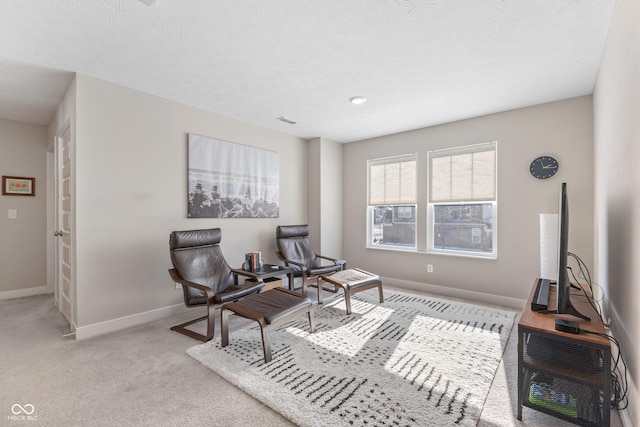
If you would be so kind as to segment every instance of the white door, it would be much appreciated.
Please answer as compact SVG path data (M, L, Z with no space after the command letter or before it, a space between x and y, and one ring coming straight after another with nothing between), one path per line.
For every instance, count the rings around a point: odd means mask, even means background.
M75 330L74 313L75 304L74 299L73 278L72 221L72 147L69 126L67 127L61 136L57 137L55 147L56 177L55 187L56 191L55 228L54 236L56 236L55 251L55 265L56 269L55 276L55 290L58 307L73 330Z

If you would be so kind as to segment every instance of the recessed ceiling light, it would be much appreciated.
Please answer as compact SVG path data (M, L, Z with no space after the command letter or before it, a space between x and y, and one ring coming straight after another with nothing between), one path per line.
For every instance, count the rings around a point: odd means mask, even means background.
M368 100L364 97L362 96L355 96L351 98L350 97L350 102L356 105L359 105L364 103Z

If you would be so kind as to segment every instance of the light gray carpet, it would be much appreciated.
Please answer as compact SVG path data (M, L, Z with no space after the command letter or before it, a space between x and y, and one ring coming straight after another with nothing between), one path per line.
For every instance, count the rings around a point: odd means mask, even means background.
M187 355L184 351L198 342L169 330L169 327L195 317L202 312L198 310L108 335L80 341L61 337L69 331L63 318L54 306L52 295L37 296L0 301L0 421L0 425L75 426L294 426L289 421L232 385ZM571 426L552 417L524 408L522 422L516 420L516 335L514 327L482 412L478 425L483 427L532 426ZM38 417L37 423L15 422L7 420L15 403L23 405L32 404ZM614 411L612 427L621 427L618 415ZM235 322L232 328L244 327L247 323Z

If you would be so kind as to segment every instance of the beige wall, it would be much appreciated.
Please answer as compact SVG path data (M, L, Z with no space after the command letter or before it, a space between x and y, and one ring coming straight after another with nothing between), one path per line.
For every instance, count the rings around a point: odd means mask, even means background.
M321 232L322 240L321 253L331 257L343 259L343 241L345 236L343 228L343 190L344 186L343 175L343 149L344 145L323 138L323 142L320 163L322 167L321 210L323 219Z
M562 182L568 182L571 214L570 229L570 250L580 255L589 266L593 267L593 167L592 97L586 96L576 98L373 139L344 145L345 216L344 227L349 233L344 242L344 254L350 265L365 268L410 287L439 286L444 291L464 291L481 293L476 295L506 303L513 299L523 301L529 294L534 278L539 275L539 213L557 212L557 199ZM494 141L498 141L498 259L493 260L428 254L424 251L412 253L365 248L366 218L367 159L413 153L419 153L418 187L419 195L418 226L418 245L420 249L426 248L426 154L430 150ZM534 179L529 172L530 161L541 155L553 155L560 163L559 172L549 180ZM427 273L427 264L434 265L434 274Z
M596 241L598 265L597 281L605 290L606 316L612 318L612 331L621 342L623 354L629 369L631 383L630 408L625 413L631 420L631 425L640 425L640 396L638 388L640 381L640 310L640 174L640 28L636 20L640 14L640 2L633 0L618 0L614 14L594 93L594 125L596 177L595 199L596 205Z
M308 154L306 170L307 186L308 191L307 208L307 212L309 231L309 239L314 249L317 253L322 253L322 239L321 235L322 223L322 214L321 210L322 202L321 194L322 190L322 169L321 158L323 142L323 138L313 138L308 143Z
M47 138L46 127L8 120L0 119L0 175L36 178L36 197L18 196L0 196L0 233L3 243L0 248L0 299L31 295L35 293L51 292L52 288L48 286L46 266L47 257L46 242L47 150ZM8 209L17 209L17 219L8 219Z
M342 153L343 145L324 138L316 138L309 141L309 153L307 175L309 186L308 214L310 230L310 240L316 253L330 257L342 259L343 235L342 219L343 215L343 168Z
M182 292L175 289L166 271L171 265L168 252L168 235L173 230L219 227L223 230L222 248L231 266L239 267L249 250L262 250L266 261L275 261L275 229L278 224L306 222L305 160L307 155L306 141L108 83L79 74L76 78L77 108L76 144L76 246L77 316L78 336L93 334L100 323L182 304ZM280 219L186 219L187 162L187 133L194 133L280 152Z

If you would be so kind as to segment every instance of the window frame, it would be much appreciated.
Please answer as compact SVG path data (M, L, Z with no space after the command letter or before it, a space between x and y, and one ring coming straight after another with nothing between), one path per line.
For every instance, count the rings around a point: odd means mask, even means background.
M427 202L426 235L427 253L431 254L461 256L474 258L497 259L498 255L498 234L497 230L498 218L498 181L497 177L498 171L498 146L497 141L486 142L486 143L455 147L439 150L435 150L427 152ZM494 193L493 198L480 198L476 199L471 197L467 200L454 199L448 200L432 201L432 159L437 158L446 157L448 152L452 156L458 153L467 153L484 152L487 151L494 151L494 165L493 188ZM435 230L435 210L437 206L445 206L458 205L462 206L471 205L482 205L484 204L490 204L492 221L491 226L491 252L485 252L473 250L436 248L435 243L436 239ZM483 151L483 146L492 148ZM473 240L473 228L471 231Z
M497 201L490 202L482 201L474 201L472 202L454 202L428 203L427 210L427 253L431 254L448 255L478 258L497 259L497 229L496 225L497 211ZM492 207L492 252L486 252L469 250L451 249L435 248L435 206L442 205L458 205L462 206L473 205L477 205L490 204Z
M366 248L387 250L406 251L416 252L418 248L418 199L418 165L419 157L417 153L408 154L379 158L367 160L367 196L366 229ZM395 209L399 209L407 207L412 207L414 213L412 223L414 227L413 236L413 245L387 244L374 243L375 220L374 209L385 206ZM375 200L376 203L372 203L372 183L371 168L376 166L394 164L408 161L414 162L413 188L415 192L412 197L408 198L400 191L397 198L393 198L387 199L386 192L382 199L378 196ZM385 181L385 188L386 190L387 181Z

